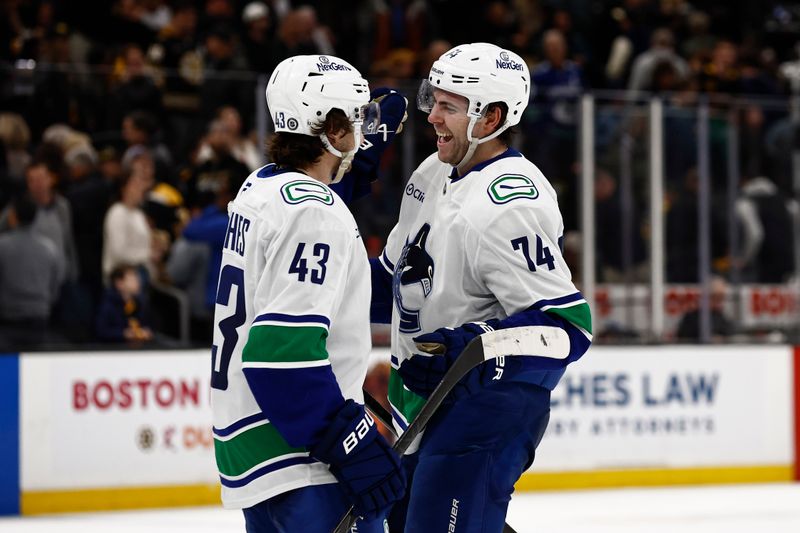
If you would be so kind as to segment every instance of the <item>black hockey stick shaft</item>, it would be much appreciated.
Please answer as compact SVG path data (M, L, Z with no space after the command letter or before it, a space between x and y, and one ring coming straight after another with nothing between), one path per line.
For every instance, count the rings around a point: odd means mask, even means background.
M396 437L398 436L396 430L393 425L392 417L389 411L385 409L381 403L367 391L363 389L363 393L366 407L375 418L379 421Z
M363 390L364 395L365 405L375 418L377 419L396 437L398 436L393 424L391 415L378 400L365 390ZM517 533L511 526L506 523L504 523L503 533Z

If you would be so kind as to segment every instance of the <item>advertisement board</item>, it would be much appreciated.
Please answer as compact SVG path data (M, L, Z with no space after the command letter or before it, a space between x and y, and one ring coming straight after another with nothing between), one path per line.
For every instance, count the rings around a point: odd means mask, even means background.
M686 346L593 347L584 358L571 366L553 393L553 405L549 427L538 450L533 472L559 472L649 468L662 469L759 467L777 468L789 478L794 459L793 382L792 348L785 346L730 346L708 347Z
M794 380L800 379L800 352L789 346L597 346L571 367L553 393L551 420L532 467L517 485L517 490L703 482L791 480L796 474L796 404L800 399ZM7 513L19 508L23 514L218 502L219 487L214 461L208 388L209 358L206 350L85 353L37 353L6 359L14 368L6 374L13 382L18 364L19 503L9 500ZM375 349L370 364L388 359L388 349ZM15 402L8 401L4 420L14 421Z
M20 361L21 487L22 491L204 483L217 483L214 461L208 386L210 360L205 350L191 353L159 351L138 352L25 354Z

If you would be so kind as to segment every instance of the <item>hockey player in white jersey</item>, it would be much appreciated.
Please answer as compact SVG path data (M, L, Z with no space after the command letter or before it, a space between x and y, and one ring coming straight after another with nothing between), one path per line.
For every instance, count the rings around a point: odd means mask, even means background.
M532 349L529 356L500 358L480 365L462 380L430 422L415 451L403 459L409 475L408 499L394 508L390 520L391 531L501 532L514 484L531 463L549 419L550 393L561 377L567 364L581 357L591 343L590 308L573 284L561 251L563 224L554 190L536 166L509 145L510 127L518 124L530 97L529 69L518 55L486 43L459 45L438 58L419 91L418 107L427 113L438 138L436 151L417 168L407 183L399 217L380 258L373 260L373 320L392 321L392 370L389 395L396 424L402 428L411 423L424 402L469 341L486 331L517 328L521 340L527 327L555 327L567 331L571 349L566 359L548 359Z
M229 218L216 301L211 385L215 450L225 508L243 509L248 533L330 532L351 504L362 518L357 524L359 532L383 532L386 509L404 494L405 478L397 455L377 432L373 419L364 411L362 389L371 347L369 325L370 269L365 249L351 212L327 184L342 177L361 141L361 128L375 127L376 105L369 103L369 86L354 67L339 58L324 55L291 57L275 67L265 94L276 132L268 150L273 163L250 174L229 206Z

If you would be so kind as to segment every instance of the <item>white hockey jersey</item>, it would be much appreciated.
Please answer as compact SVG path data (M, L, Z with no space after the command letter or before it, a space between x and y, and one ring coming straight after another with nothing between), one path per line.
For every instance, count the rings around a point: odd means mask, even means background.
M363 403L362 388L371 347L369 323L370 280L369 261L355 222L344 202L325 185L303 174L268 165L250 175L229 207L229 220L222 260L216 307L212 362L211 396L215 453L222 486L222 498L225 508L246 508L276 495L299 487L337 482L325 465L312 459L305 448L291 446L265 415L257 402L280 402L283 410L310 404L310 409L324 408L328 399L315 388L299 390L291 385L306 374L331 369L343 397ZM253 391L245 374L246 368L282 372L273 390Z
M396 422L403 429L416 415L425 401L404 387L397 371L401 363L416 351L413 338L441 327L456 327L468 322L501 319L531 308L554 313L569 321L591 339L591 324L588 306L571 281L571 275L560 251L563 226L555 191L536 166L515 150L509 149L499 156L476 166L464 176L450 179L451 166L439 161L435 153L426 159L411 176L406 186L398 223L390 235L380 261L393 278L394 306L392 313L392 371L389 396Z

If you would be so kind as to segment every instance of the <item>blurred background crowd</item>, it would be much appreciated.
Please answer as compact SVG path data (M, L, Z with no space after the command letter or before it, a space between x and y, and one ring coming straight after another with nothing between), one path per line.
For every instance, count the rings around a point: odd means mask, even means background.
M580 275L578 126L580 97L588 91L597 96L594 187L597 279L602 284L630 287L646 280L649 267L647 109L642 103L655 94L665 101L666 282L689 287L698 282L698 102L710 105L709 160L711 195L712 326L715 340L740 334L729 295L739 284L792 284L797 268L798 123L800 84L800 2L700 0L360 0L349 1L125 0L110 1L2 0L0 22L0 343L16 349L32 343L171 342L208 344L227 204L249 172L265 163L263 144L269 133L262 86L278 61L295 54L335 54L355 64L373 87L393 86L413 101L418 83L437 57L456 43L487 41L520 53L531 67L534 91L514 144L539 166L557 190L565 221L565 254L576 277ZM409 126L386 155L372 195L354 207L370 255L378 255L395 219L410 170L435 149L435 137L420 113L410 111ZM696 298L689 296L671 338L697 339ZM635 336L622 314L599 330L598 339ZM635 310L635 291L608 290L604 299ZM796 299L786 304L796 314Z

